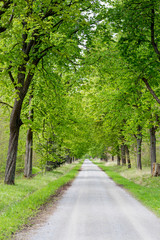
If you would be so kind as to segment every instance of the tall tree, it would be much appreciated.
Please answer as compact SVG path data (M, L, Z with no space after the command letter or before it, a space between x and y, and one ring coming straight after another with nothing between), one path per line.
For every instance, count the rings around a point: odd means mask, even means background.
M159 1L155 0L140 0L136 1L130 0L126 0L124 1L116 1L113 3L113 7L108 11L112 14L109 15L113 25L115 31L119 34L118 40L118 44L122 55L137 70L137 79L142 80L145 84L147 88L157 102L160 104L158 88L158 79L160 78L159 69L160 52L159 47L160 36L159 31L159 26L160 18L159 9L160 5Z
M8 13L7 11L14 12L14 16L11 29L3 32L3 39L5 39L2 46L2 52L5 53L5 60L7 64L7 69L10 79L13 84L15 93L15 99L10 121L10 136L5 175L5 184L14 184L17 150L18 146L19 130L22 124L21 115L22 106L30 85L35 74L36 69L38 65L47 54L51 52L54 54L56 60L60 63L69 59L73 62L77 57L74 53L74 49L78 49L80 54L79 42L80 44L80 35L83 31L83 29L91 29L89 23L93 23L92 18L86 13L91 10L97 12L99 5L97 0L92 6L92 1L86 1L85 4L80 1L48 1L44 1L40 4L34 1L16 2L16 4L11 4L9 8L3 15L4 19Z
M28 178L32 177L32 168L33 152L33 130L31 126L29 126L29 128L27 132L26 147L25 159L24 176ZM30 92L29 102L30 108L29 115L28 119L32 122L29 124L32 124L34 116L33 117L34 112L33 105L32 107L33 93L33 88L31 94Z

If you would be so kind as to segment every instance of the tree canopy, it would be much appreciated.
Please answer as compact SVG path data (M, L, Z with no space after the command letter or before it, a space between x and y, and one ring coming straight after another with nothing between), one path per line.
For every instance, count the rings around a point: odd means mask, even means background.
M10 136L5 178L5 184L14 184L19 134L20 128L23 123L30 131L30 135L34 134L36 151L43 155L42 166L47 161L65 161L68 156L78 158L86 154L103 158L108 153L119 156L120 148L134 149L137 144L137 166L141 169L141 147L142 139L149 139L149 129L152 143L159 125L159 106L160 102L159 95L159 81L160 77L159 70L160 51L159 46L160 37L159 30L159 2L155 0L135 1L131 0L117 1L85 1L75 0L55 1L49 0L41 1L37 0L15 1L0 1L0 37L1 41L0 52L0 103L11 110L10 125ZM150 162L157 161L154 156Z

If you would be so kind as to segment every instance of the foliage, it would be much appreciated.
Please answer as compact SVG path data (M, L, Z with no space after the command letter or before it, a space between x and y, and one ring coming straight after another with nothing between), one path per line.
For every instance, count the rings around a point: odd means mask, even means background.
M16 103L15 98L22 99L22 107L20 106L20 114L18 118L24 123L24 133L30 126L34 134L34 148L41 156L39 163L43 169L47 161L62 162L69 157L79 158L86 154L102 157L109 153L116 155L121 144L125 144L134 152L139 126L144 141L149 142L149 130L152 126L157 130L159 123L159 106L148 91L148 84L153 88L158 98L159 94L159 30L159 1L138 0L135 4L134 0L115 1L78 1L46 1L39 5L37 1L24 2L19 0L15 5L11 0L7 5L1 3L0 25L3 29L0 36L2 40L0 58L0 73L2 81L0 83L0 100L5 106L11 107ZM21 166L24 151L24 140L19 149L20 168ZM28 120L28 112L34 108L34 121ZM33 90L32 104L29 106L29 96ZM11 15L11 22L7 21Z

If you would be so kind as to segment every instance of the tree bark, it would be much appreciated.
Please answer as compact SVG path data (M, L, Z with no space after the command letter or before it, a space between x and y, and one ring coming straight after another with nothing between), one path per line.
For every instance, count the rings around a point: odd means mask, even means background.
M7 160L5 174L5 178L4 183L10 185L14 184L15 174L16 165L16 161L18 146L18 142L20 126L22 125L22 122L20 118L23 101L27 93L29 86L34 75L34 72L28 73L26 79L26 81L25 78L25 73L24 75L25 70L22 66L19 70L20 71L18 74L18 83L19 83L23 86L17 87L14 89L18 90L17 98L15 99L14 106L12 110L10 121L10 138L9 143ZM22 70L24 70L23 74L22 71ZM25 81L25 83L24 84L24 79Z
M150 151L151 165L151 174L153 170L153 163L156 163L156 129L153 125L150 129Z
M19 100L15 99L14 107L13 107L10 120L10 135L8 151L6 167L5 172L5 178L4 183L7 184L13 185L15 183L14 181L15 177L16 163L17 153L18 145L19 133L20 127L22 124L22 120L21 122L20 116L22 105L23 100Z
M154 90L153 90L149 84L147 79L143 77L142 79L150 93L151 93L153 97L157 102L158 103L160 104L160 100Z
M138 126L138 133L136 139L137 137L137 168L141 170L142 170L141 155L141 149L142 141L142 137L141 128L142 130L141 126Z
M127 145L125 145L126 157L127 155L128 168L132 168L131 167L130 154L129 149Z
M25 159L25 163L24 176L28 178L32 177L32 166L33 150L33 133L31 127L30 127L27 132L26 148ZM33 107L29 113L29 121L30 119L33 123ZM30 97L29 103L31 106L32 97L33 99L33 94L31 94Z
M72 163L72 157L68 156L67 159L67 163L70 163L68 164Z
M32 177L32 164L33 148L33 133L31 128L29 128L27 132L26 148L25 159L25 163L24 176L28 178Z
M114 161L114 156L112 156L112 161Z
M117 165L120 165L120 154L117 154Z
M125 149L125 145L123 143L121 146L121 153L122 165L126 165L126 160Z
M116 150L117 154L117 165L120 165L120 149L118 145Z

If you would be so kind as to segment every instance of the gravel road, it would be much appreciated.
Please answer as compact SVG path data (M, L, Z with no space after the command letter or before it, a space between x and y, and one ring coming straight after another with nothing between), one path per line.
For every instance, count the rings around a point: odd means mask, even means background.
M36 229L29 231L24 239L29 240L160 240L160 220L151 212L131 196L124 190L115 184L108 176L89 160L86 159L79 174L60 200L55 211L49 217L44 224Z

